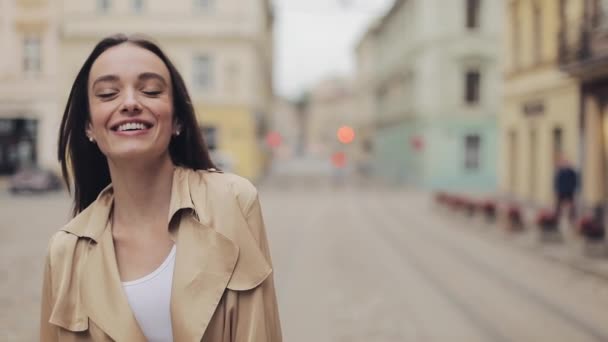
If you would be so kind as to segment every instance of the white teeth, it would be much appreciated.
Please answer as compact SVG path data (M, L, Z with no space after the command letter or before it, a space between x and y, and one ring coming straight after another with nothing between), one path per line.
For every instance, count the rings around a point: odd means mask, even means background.
M117 129L117 131L140 130L147 129L143 123L136 123L130 122L132 123L127 123L120 125Z

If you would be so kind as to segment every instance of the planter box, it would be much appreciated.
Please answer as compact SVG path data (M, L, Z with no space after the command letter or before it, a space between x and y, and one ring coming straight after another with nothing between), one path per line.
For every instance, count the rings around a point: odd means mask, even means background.
M517 205L512 204L508 207L506 216L507 220L507 229L510 231L516 231L523 230L524 226L521 211Z
M559 223L557 218L554 213L547 210L541 210L538 214L536 220L536 224L539 229L544 232L555 232L559 230Z
M488 223L492 223L496 221L497 207L495 202L491 201L484 201L481 206L481 210L483 213Z
M606 230L602 222L590 216L587 216L580 220L577 226L577 230L579 234L588 240L595 241L600 241L605 240Z

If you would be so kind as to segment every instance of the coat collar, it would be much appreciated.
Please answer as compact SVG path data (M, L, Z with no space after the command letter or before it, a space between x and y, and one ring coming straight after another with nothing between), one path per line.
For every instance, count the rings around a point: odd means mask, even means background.
M174 340L201 340L209 323L234 272L239 258L239 246L232 240L211 227L208 211L207 189L196 189L198 208L193 204L188 177L191 171L177 167L174 172L168 223L176 222L178 228L174 234L177 247L176 260L171 299L171 312L174 335ZM122 288L116 262L114 247L109 218L113 203L113 194L111 185L102 191L96 201L63 229L80 237L89 239L87 256L80 284L80 293L86 315L102 330L113 339L119 341L145 341L145 338L134 317ZM268 268L267 263L251 269L256 271L261 267Z
M78 236L88 238L98 243L102 235L106 229L106 223L111 211L114 199L113 194L113 186L110 184L101 191L96 200L86 209L72 220L63 230ZM210 221L206 215L202 215L205 211L199 212L195 206L190 195L190 189L188 179L188 170L177 166L174 170L172 184L170 206L168 219L168 223L178 211L184 209L192 209L200 220L206 223Z

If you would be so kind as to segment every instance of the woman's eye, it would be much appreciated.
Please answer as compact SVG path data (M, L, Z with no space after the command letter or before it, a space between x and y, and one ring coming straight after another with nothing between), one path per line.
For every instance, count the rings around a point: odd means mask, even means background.
M149 96L156 96L161 94L162 92L163 91L158 91L154 90L156 91L143 91L143 93Z
M107 99L112 97L116 95L116 93L114 92L110 92L106 93L103 93L97 94L98 97L103 99Z

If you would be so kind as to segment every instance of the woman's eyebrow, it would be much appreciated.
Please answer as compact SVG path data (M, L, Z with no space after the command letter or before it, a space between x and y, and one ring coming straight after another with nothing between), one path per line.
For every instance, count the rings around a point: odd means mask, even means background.
M92 89L97 83L104 82L117 82L121 79L118 76L114 75L103 75L105 76L101 76L94 81L91 87Z
M139 75L138 78L140 81L144 81L148 80L153 79L160 81L163 85L163 86L167 86L167 83L165 79L160 75L156 73L150 72L146 72Z

